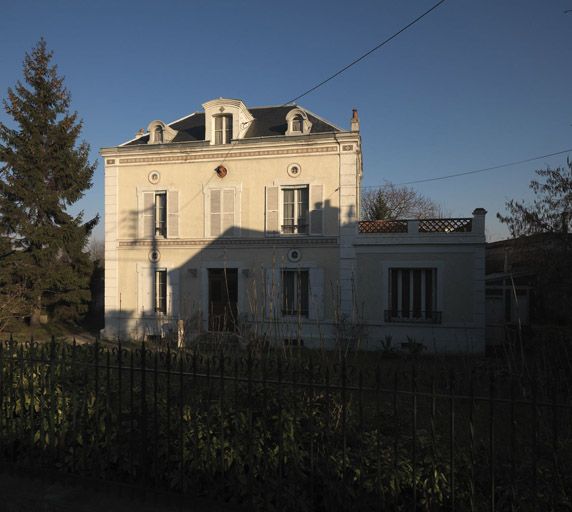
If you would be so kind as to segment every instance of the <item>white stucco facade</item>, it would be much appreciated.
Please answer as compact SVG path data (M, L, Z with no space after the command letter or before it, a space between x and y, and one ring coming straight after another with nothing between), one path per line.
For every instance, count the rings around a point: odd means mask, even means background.
M411 335L430 350L484 351L484 215L480 210L460 232L449 232L446 223L420 233L417 220L407 225L407 233L363 233L359 220L359 195L362 173L361 142L356 112L348 130L342 130L299 106L247 108L241 100L219 99L204 103L204 110L168 124L152 120L146 132L119 146L101 149L105 170L105 336L140 339L176 331L182 322L186 339L217 327L217 322L232 316L231 329L281 342L302 342L307 346L331 346L340 340L340 323L360 326L360 343L366 348L377 348L378 340L390 334L397 346ZM440 312L437 316L419 309L423 305ZM410 275L411 293L404 291Z

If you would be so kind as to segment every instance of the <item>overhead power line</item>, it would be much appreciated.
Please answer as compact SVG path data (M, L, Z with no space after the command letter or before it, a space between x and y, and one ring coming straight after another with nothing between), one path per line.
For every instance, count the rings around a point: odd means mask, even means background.
M443 180L468 175L486 172L505 168L546 158L572 152L572 148L560 151L520 160L484 168L454 173L438 177L420 179L399 183L397 185L407 185ZM378 188L382 185L374 185L372 186L366 186L361 188Z
M293 103L324 85L338 76L367 57L371 54L379 49L414 25L427 15L444 3L446 0L441 0L429 9L389 37L370 50L365 53L321 82L286 103L286 104Z

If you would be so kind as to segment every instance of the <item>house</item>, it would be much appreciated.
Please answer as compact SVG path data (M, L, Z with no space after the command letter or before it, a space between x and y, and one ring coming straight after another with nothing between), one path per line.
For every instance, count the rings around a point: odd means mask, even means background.
M535 330L543 331L548 327L569 327L571 322L570 309L572 305L569 292L572 285L569 269L572 264L572 235L565 233L541 233L488 243L486 247L486 340L488 345L492 346L521 339L529 341Z
M411 337L431 350L484 351L484 210L478 208L470 218L360 222L359 213L362 158L359 118L354 109L347 131L298 105L249 107L240 100L220 98L203 103L203 109L171 123L155 120L126 143L101 150L105 165L105 336L142 338L172 332L188 340L202 331L246 331L280 342L327 347L347 338L373 349L387 335L398 345Z

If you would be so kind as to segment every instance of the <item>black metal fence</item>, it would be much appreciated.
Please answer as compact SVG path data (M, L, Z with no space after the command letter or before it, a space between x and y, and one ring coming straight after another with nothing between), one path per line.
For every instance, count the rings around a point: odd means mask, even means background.
M349 365L346 358L310 352L297 353L244 351L200 353L188 351L110 348L52 343L45 344L6 342L0 345L0 457L11 466L40 468L106 481L123 482L187 494L206 495L250 509L273 510L571 510L572 477L572 405L556 378L548 385L536 376L518 379L482 368L429 372L423 360L402 365Z

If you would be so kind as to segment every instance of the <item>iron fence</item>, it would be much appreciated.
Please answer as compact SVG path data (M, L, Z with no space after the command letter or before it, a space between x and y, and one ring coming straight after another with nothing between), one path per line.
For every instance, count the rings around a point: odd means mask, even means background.
M54 342L46 344L6 342L0 345L0 454L6 463L22 468L31 467L193 495L207 495L255 510L286 510L570 510L572 437L569 398L555 380L550 386L536 376L519 379L484 368L428 372L421 359L398 369L377 365L350 365L346 358L307 352L220 351L208 353L141 348L66 345Z

